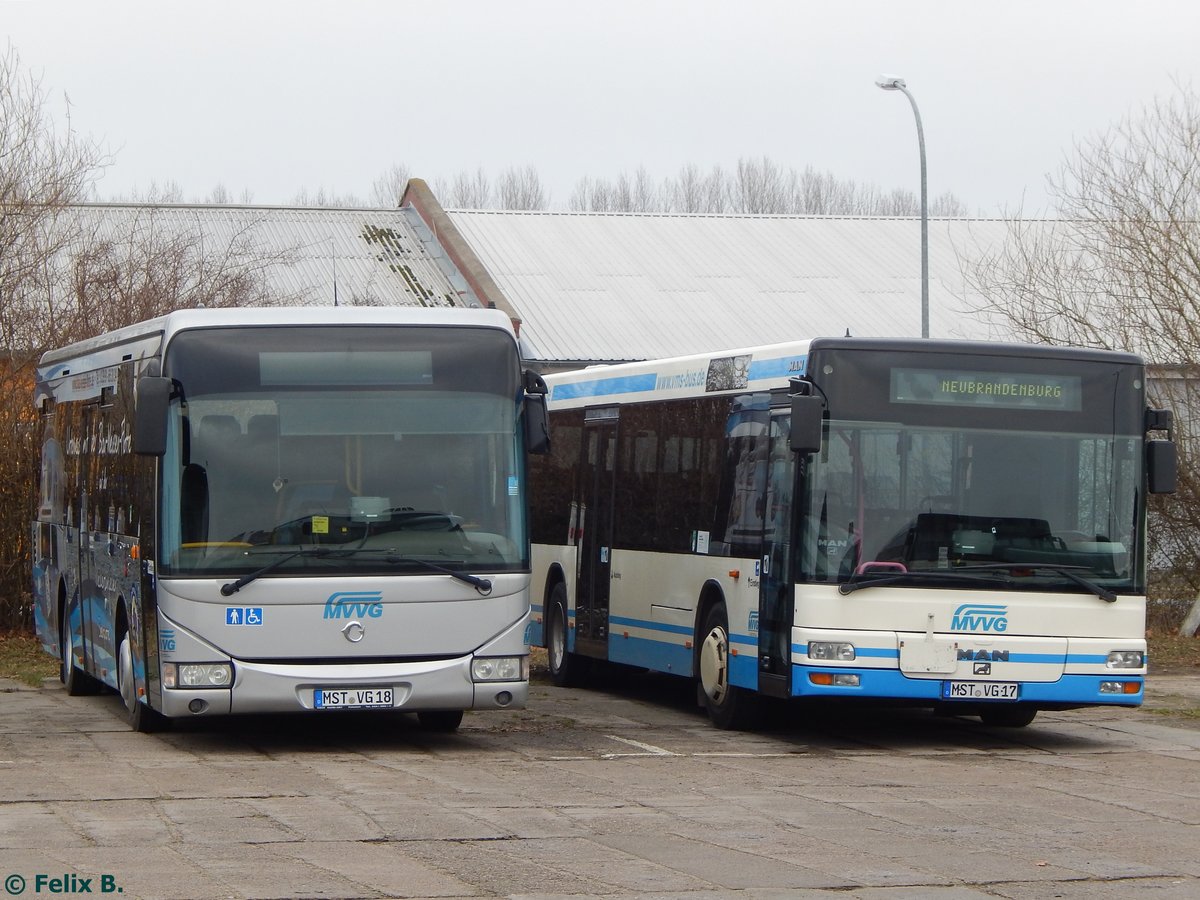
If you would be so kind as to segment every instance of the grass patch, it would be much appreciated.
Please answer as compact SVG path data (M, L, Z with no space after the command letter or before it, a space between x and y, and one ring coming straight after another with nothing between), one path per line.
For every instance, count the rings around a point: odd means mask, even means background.
M0 678L14 680L33 687L40 686L43 679L57 676L59 672L59 665L56 659L44 652L40 644L33 635L21 632L0 632Z

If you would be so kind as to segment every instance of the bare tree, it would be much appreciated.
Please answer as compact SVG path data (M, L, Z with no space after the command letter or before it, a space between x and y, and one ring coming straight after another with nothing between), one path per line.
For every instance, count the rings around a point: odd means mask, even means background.
M409 168L401 163L395 163L375 180L372 186L371 201L374 205L387 208L398 206L411 176Z
M1050 223L1030 222L1013 215L1005 245L976 262L967 275L983 297L980 311L1025 339L1036 342L1136 351L1157 367L1160 377L1149 386L1155 400L1175 407L1180 425L1175 436L1180 450L1179 491L1172 497L1157 497L1151 537L1151 560L1170 563L1168 582L1200 593L1200 370L1200 128L1200 100L1190 88L1180 87L1171 98L1157 101L1095 138L1079 143L1050 182L1049 192L1062 219Z
M293 204L297 206L315 208L349 208L362 207L366 205L360 197L352 193L339 194L320 185L315 192L309 192L306 188L302 188L293 199Z
M512 210L542 210L548 206L548 195L535 168L531 164L521 167L511 167L502 173L497 185L496 197L500 208Z
M53 260L72 239L64 212L68 204L85 198L108 161L103 150L71 130L68 100L65 131L55 131L46 94L39 81L24 71L18 53L10 47L0 57L0 337L4 342L0 365L0 439L6 449L0 475L0 626L27 625L29 536L35 500L32 494L38 451L32 419L31 398L34 362L40 349L51 336L37 314L54 277Z
M451 205L462 208L483 209L488 208L492 199L492 191L489 179L483 167L478 167L474 172L462 171L456 175L451 186L450 197Z

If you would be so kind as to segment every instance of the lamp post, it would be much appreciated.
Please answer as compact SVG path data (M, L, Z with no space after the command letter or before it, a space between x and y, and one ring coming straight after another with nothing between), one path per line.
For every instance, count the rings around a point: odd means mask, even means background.
M903 78L891 75L881 75L876 80L876 84L880 89L892 91L898 90L906 96L912 108L915 118L919 146L920 168L921 242L921 338L929 338L929 290L927 189L925 144L921 119L918 107Z

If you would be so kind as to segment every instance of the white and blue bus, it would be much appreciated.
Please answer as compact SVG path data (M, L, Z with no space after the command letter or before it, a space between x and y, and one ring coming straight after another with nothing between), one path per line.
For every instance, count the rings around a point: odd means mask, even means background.
M597 367L547 377L553 450L531 472L535 643L546 647L553 679L566 684L604 660L697 679L711 718L720 727L751 727L764 713L762 698L855 698L926 705L1013 727L1030 723L1038 710L1141 703L1145 672L1145 530L1147 493L1173 491L1175 460L1168 412L1148 408L1144 365L1136 355L1041 346L847 338L821 339L683 358Z
M33 528L33 618L41 644L61 660L62 679L71 695L108 687L120 693L131 727L146 731L178 718L264 712L386 709L417 713L424 728L454 730L466 709L520 708L528 697L529 556L525 453L545 449L544 384L521 366L514 329L506 316L493 310L308 308L181 311L46 353L40 363L35 401L43 426L40 506Z

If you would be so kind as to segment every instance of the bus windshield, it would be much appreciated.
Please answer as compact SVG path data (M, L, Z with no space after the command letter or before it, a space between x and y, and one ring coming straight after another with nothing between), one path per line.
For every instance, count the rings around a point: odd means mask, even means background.
M520 392L516 346L505 332L484 328L298 326L272 329L218 328L180 333L167 350L166 369L180 386L162 469L159 569L163 575L242 575L266 569L278 575L463 571L501 572L527 570L523 454L518 418Z
M895 584L961 588L947 573L967 571L1004 573L1006 587L1045 591L1062 590L1080 577L1114 591L1142 591L1136 509L1141 473L1138 436L1003 429L919 427L835 419L829 423L826 451L813 457L800 524L802 581L841 582L868 574L896 574Z

